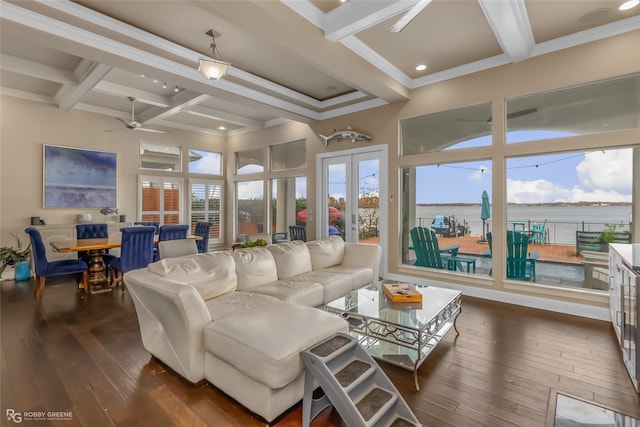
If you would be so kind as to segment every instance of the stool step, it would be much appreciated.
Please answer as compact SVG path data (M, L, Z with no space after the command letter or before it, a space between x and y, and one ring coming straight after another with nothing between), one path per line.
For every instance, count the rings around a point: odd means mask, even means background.
M356 407L365 421L369 421L375 415L392 399L392 394L380 388L374 388L366 395L362 399L356 403Z
M370 368L372 366L365 362L358 360L354 360L348 365L343 369L334 375L342 387L347 387L351 384Z
M323 342L309 350L312 353L322 358L326 357L335 352L346 345L350 344L351 340L343 336L337 335Z
M402 418L397 418L391 423L390 427L416 427L416 425Z
M340 333L300 353L306 367L303 403L303 426L308 427L314 417L328 405L333 405L345 424L349 426L394 427L421 426L415 416L389 379L379 366L354 337L344 333ZM314 388L317 386L321 387L325 394L322 399L314 399Z

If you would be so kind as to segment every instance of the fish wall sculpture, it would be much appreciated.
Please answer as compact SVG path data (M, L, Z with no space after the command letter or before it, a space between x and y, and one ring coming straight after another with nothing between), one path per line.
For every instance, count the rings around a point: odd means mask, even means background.
M328 142L331 140L335 140L339 141L345 139L351 140L354 144L357 141L371 141L372 137L367 135L360 132L354 131L349 125L346 130L341 130L339 131L334 129L334 132L328 136L318 135L325 140L325 147L328 146Z

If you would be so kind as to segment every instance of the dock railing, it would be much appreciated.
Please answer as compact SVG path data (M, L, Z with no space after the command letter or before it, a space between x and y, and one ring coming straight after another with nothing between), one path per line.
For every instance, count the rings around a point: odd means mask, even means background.
M547 221L545 229L545 243L548 244L572 246L576 246L576 231L587 231L600 232L604 230L609 223L601 222L588 222L584 221L566 222L562 222L558 221L552 222ZM509 228L513 222L525 224L525 230L530 230L533 223L542 224L545 218L539 219L529 219L509 218L508 223ZM482 224L479 218L477 222L469 221L471 223L472 235L482 235ZM420 217L415 220L417 226L430 227L434 218ZM620 231L630 230L630 222L617 222ZM491 230L493 224L489 221Z

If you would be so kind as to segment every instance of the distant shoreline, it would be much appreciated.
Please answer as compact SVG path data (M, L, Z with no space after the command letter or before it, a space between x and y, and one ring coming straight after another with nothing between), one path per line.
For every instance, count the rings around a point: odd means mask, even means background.
M569 207L574 207L585 206L596 207L619 206L631 206L632 202L554 202L552 203L508 203L507 206L537 206L560 207L564 206ZM480 206L482 203L417 203L416 206Z

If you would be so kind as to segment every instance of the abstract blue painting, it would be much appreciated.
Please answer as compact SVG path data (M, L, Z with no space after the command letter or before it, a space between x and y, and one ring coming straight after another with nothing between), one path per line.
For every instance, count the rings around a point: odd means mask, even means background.
M43 159L44 163L44 207L89 207L93 208L104 207L116 207L116 153L105 152L48 145L44 145Z

